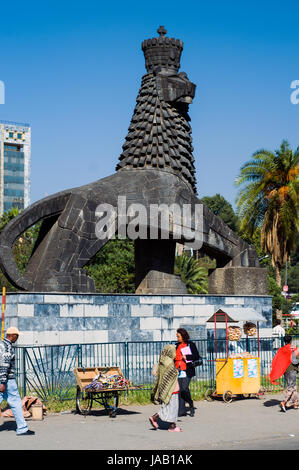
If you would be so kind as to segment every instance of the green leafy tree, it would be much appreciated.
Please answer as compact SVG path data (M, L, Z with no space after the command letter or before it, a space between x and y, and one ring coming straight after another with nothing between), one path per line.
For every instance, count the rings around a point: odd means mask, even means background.
M296 265L290 265L288 262L287 273L286 275L286 268L285 266L282 272L282 278L284 283L286 282L288 286L288 292L291 293L296 294L294 293L299 293L299 263L294 264Z
M179 275L186 286L189 294L198 294L202 293L204 294L208 292L208 270L200 265L199 261L191 257L184 255L175 257L175 265L174 274Z
M290 262L291 266L297 265L295 264L299 263L299 232L297 236L297 237L295 250L291 254L290 258L291 264Z
M39 223L30 228L19 237L15 244L13 249L15 261L21 274L24 274L27 265L31 255L35 242L39 233L40 223ZM2 231L7 224L15 217L20 214L19 208L13 208L3 213L2 217L0 217L0 231ZM7 291L15 291L16 289L9 282L0 270L0 281L2 287L6 287Z
M289 288L289 293L294 293L292 294L298 293L299 295L299 236L298 234L296 243L296 247L293 253L291 253L287 267L287 277L286 274L286 265L284 268L282 275L283 279L287 279L287 284Z
M293 152L290 148L288 142L284 140L279 149L273 153L263 149L254 153L251 160L244 164L236 181L236 186L242 186L237 198L238 214L241 221L240 230L252 235L256 229L260 227L261 248L264 252L270 254L272 263L276 270L276 282L281 287L281 268L286 262L290 254L295 247L299 224L298 220L299 176L299 147Z
M237 232L239 224L238 218L233 209L232 206L224 197L217 193L215 196L207 196L200 199L212 212L223 220L233 231Z
M135 275L134 252L134 245L133 241L127 239L125 240L116 239L114 240L110 240L85 267L88 272L89 276L93 278L95 282L97 292L106 293L135 293Z
M13 207L13 208L3 213L3 214L0 218L0 233L6 225L15 217L18 215L19 215L19 209L15 207Z

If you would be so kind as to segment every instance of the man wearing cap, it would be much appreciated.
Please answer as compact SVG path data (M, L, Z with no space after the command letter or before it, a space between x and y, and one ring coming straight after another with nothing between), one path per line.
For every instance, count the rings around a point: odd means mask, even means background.
M16 342L20 334L19 330L14 327L7 328L5 339L0 344L0 405L4 399L7 401L14 415L17 426L17 436L34 435L34 431L29 431L23 413L20 395L19 394L15 377L15 355L13 352L12 344Z

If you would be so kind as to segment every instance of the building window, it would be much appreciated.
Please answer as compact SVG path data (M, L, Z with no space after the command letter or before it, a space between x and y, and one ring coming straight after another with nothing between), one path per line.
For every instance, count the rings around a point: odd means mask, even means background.
M4 144L4 150L7 151L18 151L21 149L16 145L8 145Z

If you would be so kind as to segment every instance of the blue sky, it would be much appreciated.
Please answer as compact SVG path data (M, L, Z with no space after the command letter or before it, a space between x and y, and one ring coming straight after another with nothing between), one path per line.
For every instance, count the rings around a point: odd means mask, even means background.
M180 67L197 86L196 96L190 109L199 196L221 194L234 205L237 190L234 181L242 164L250 158L253 152L261 148L275 150L285 137L295 149L299 144L299 105L290 104L291 82L299 79L299 4L294 1L194 1L184 2L175 0L143 2L61 1L17 1L1 5L0 33L1 45L0 79L5 83L5 104L0 106L0 119L30 123L32 127L31 202L66 188L83 185L114 173L131 118L142 76L145 72L141 41L157 35L159 25L165 25L169 36L183 40L184 46Z

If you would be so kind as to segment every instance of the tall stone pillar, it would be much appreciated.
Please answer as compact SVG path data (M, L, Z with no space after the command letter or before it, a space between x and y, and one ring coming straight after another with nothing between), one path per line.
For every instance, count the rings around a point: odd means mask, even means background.
M180 277L173 274L174 268L176 241L170 240L143 240L137 239L135 242L135 285L137 294L187 294L187 290L185 284L181 281Z

